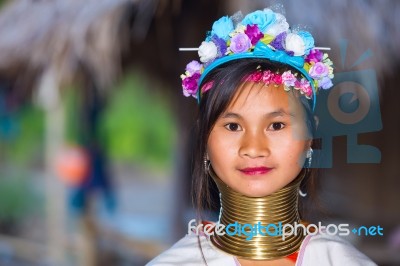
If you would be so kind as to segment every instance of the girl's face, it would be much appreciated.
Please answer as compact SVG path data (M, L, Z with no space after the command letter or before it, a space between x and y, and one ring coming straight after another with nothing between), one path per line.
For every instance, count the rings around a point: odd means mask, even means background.
M261 83L245 82L236 94L226 110L217 120L210 134L207 145L207 151L212 167L219 178L232 189L244 195L251 197L259 197L266 196L281 189L295 179L301 170L305 160L305 154L311 144L311 140L307 139L307 130L304 110L295 93L286 92L282 86L268 85Z

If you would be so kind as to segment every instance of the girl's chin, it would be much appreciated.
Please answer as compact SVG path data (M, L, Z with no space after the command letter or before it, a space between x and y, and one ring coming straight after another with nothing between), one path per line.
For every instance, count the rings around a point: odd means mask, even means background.
M258 188L249 189L251 188L242 189L235 190L239 193L245 196L250 197L264 197L269 195L273 193L278 190L266 190L264 186L264 188Z
M267 179L263 178L247 178L249 177L244 178L241 176L235 176L235 179L221 180L233 190L245 196L250 197L264 197L269 195L279 190L281 184L274 182L272 178Z
M274 192L248 192L250 193L245 192L240 194L243 194L245 196L254 198L259 197L265 197L273 193Z

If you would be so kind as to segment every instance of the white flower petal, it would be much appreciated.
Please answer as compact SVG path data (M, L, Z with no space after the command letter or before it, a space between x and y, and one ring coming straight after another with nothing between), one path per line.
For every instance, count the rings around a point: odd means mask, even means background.
M304 55L305 51L305 44L302 38L298 35L293 33L288 33L285 40L285 48L287 51L291 51L293 52L295 56L300 56Z
M212 42L207 42L203 41L199 48L198 53L201 62L205 63L210 61L216 58L218 50L216 45Z

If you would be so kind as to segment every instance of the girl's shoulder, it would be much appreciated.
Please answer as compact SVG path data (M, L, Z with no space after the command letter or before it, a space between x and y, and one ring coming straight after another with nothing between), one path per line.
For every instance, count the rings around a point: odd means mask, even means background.
M329 265L333 266L338 265L344 265L355 266L360 265L364 266L377 265L366 256L354 247L354 246L344 239L338 236L334 236L322 233L319 233L315 235L308 235L304 240L300 248L296 266L307 265L307 266L318 265Z
M158 266L177 265L188 266L201 265L205 265L204 261L203 256L207 259L207 265L211 266L224 265L236 265L234 257L216 249L211 243L208 237L204 235L200 235L198 236L194 233L188 234L177 242L170 248L159 255L148 263L146 266ZM199 245L199 240L201 244L202 252L201 251Z

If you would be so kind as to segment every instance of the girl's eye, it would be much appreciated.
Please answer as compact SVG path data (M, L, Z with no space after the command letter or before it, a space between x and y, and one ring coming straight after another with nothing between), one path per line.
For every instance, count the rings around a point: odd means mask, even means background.
M274 122L276 123L272 123L270 127L271 130L277 130L275 131L283 129L285 126L285 124L281 122Z
M225 124L225 128L229 130L230 131L237 131L241 130L241 126L240 128L239 124L235 123L230 123L226 125Z

